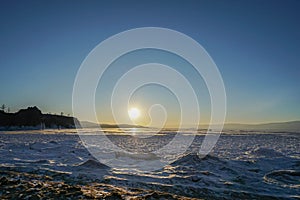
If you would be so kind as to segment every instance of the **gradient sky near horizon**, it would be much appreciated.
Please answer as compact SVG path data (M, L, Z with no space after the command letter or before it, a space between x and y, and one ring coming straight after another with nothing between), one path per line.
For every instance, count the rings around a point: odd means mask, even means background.
M61 113L72 113L72 90L77 71L85 58L92 49L102 41L115 34L129 29L141 27L161 27L173 29L190 36L202 45L214 60L220 71L226 88L227 98L227 122L255 123L281 121L300 120L300 58L300 28L299 24L300 16L300 1L293 0L285 1L239 1L234 1L1 1L0 12L0 65L1 69L0 88L0 104L6 104L13 111L30 106L36 105L44 112ZM157 99L163 93L160 88L157 92ZM141 94L137 94L136 99L143 98ZM204 118L203 123L207 123L208 117ZM110 118L103 121L110 122Z

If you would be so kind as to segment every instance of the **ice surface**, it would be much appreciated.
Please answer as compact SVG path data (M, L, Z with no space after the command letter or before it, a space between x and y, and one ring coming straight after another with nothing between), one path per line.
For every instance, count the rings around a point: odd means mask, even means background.
M209 199L213 198L234 199L269 199L276 198L283 199L300 198L300 134L294 133L279 133L233 134L227 133L221 136L212 153L201 160L196 154L203 139L203 134L197 135L192 145L184 155L179 155L177 160L153 172L137 171L133 172L121 167L117 168L111 168L95 159L84 146L78 135L69 130L33 132L0 132L0 160L1 186L0 197L12 197L11 187L5 186L11 184L16 188L14 193L27 195L26 191L17 187L27 179L26 185L35 180L42 184L47 184L57 187L53 182L60 182L63 188L68 188L81 191L81 195L105 195L101 192L105 188L110 195L122 191L125 196L117 196L120 198L137 195L144 197L153 195L158 198L165 195L169 198L176 198L180 196ZM132 136L114 132L109 136L110 140L120 147L130 149L129 153L117 152L113 155L121 159L134 159L138 162L143 159L150 160L156 158L154 151L173 138L174 133L170 134L166 131L157 137L145 138L138 138L133 143ZM50 182L44 177L51 177ZM109 151L103 154L111 155Z

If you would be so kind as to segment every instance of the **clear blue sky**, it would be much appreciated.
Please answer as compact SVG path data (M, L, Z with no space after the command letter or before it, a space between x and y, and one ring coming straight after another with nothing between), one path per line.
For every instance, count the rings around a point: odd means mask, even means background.
M0 12L0 65L1 69L0 88L0 104L4 103L10 107L12 111L36 104L44 112L57 112L72 113L71 107L73 82L81 63L90 51L99 43L110 36L125 30L133 28L150 26L170 28L185 33L200 43L208 52L216 63L223 77L227 94L228 107L227 122L246 122L250 123L276 121L300 120L300 58L300 28L299 24L300 16L300 1L224 1L217 1L1 1Z

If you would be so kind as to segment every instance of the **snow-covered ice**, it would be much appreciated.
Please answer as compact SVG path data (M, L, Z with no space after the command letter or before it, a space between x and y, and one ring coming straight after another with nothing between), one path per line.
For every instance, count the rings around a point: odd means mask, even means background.
M1 184L0 196L4 198L29 198L34 196L45 197L53 190L61 195L70 195L70 197L95 198L104 198L110 196L117 199L130 197L141 198L149 197L170 199L175 198L234 199L271 199L275 198L284 199L300 198L300 133L245 133L241 134L228 132L220 137L217 144L211 153L203 159L199 158L196 153L199 148L204 137L203 133L197 135L193 143L186 153L178 156L177 160L153 172L139 171L129 171L125 168L112 168L96 160L84 146L75 130L46 130L44 131L28 131L0 132L0 166ZM166 131L158 136L154 136L147 139L112 131L107 132L110 140L121 148L127 148L132 150L140 149L139 154L125 154L121 152L115 152L114 156L121 159L147 160L156 159L155 155L150 152L165 144L172 138L174 133ZM31 189L39 186L38 190Z

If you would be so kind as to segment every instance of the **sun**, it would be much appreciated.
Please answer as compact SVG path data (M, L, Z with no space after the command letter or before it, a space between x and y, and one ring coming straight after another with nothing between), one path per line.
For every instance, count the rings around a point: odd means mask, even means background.
M136 108L132 108L128 110L128 114L129 116L132 120L137 119L140 115L140 110Z

